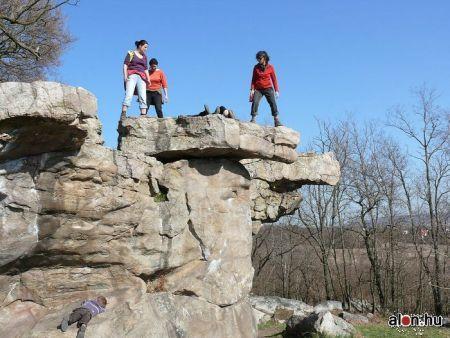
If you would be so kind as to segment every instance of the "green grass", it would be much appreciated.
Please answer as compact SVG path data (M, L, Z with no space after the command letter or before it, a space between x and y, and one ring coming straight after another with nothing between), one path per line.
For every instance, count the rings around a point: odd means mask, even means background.
M275 328L282 330L284 330L286 326L287 325L283 323L279 323L275 321L270 320L266 322L261 324L258 324L258 328L259 330Z
M166 194L162 192L159 193L155 195L157 196L154 197L154 201L157 202L161 202L168 201L167 194Z
M286 324L280 323L270 320L270 321L258 325L258 329L260 332L264 332L266 334L265 337L276 338L282 338L282 336L280 333L284 331L286 327Z
M399 329L390 327L386 324L382 323L383 324L374 324L356 325L355 327L360 334L364 337L372 338L379 337L401 338L410 337L435 338L450 338L450 329L433 327L415 328L405 328Z
M415 328L399 329L390 327L384 323L372 323L368 324L354 325L357 332L354 336L356 338L364 337L371 338L380 338L384 337L395 338L412 338L416 337L423 338L450 338L450 329L433 327ZM268 322L258 325L258 330L262 331L265 330L276 329L280 331L285 329L285 325L274 321L268 321ZM311 338L327 338L328 336L324 335L314 334ZM277 338L281 338L282 334L275 334L266 337Z

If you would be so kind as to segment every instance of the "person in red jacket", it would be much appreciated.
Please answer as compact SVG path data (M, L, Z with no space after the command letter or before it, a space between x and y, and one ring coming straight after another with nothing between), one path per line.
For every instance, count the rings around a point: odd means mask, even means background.
M269 56L266 51L260 51L255 55L258 62L253 69L253 74L251 83L250 102L252 102L251 111L251 122L255 123L259 105L261 99L264 95L270 106L274 122L275 127L282 126L278 116L278 111L276 101L279 95L279 89L274 67L269 62Z
M163 71L158 68L158 63L157 59L153 58L149 62L150 69L149 72L149 83L147 86L146 97L147 95L147 112L150 106L150 105L154 105L158 118L163 118L162 105L164 102L168 102L168 97L167 80L165 75Z

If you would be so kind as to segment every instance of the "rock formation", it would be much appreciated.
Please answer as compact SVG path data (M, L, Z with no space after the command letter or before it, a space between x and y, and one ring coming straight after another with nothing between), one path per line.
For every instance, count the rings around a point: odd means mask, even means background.
M314 306L309 305L299 300L295 300L272 296L251 296L250 299L255 317L258 323L267 325L275 322L286 324L285 330L279 329L274 332L286 337L301 337L310 335L314 333L331 337L346 337L355 335L355 329L352 324L368 324L369 318L361 314L355 314L343 311L342 303L338 301L325 301Z
M299 142L299 134L293 130L285 127L271 128L266 128L253 123L241 123L236 120L226 118L220 115L209 115L202 117L180 117L176 119L128 119L122 122L120 128L121 138L119 142L119 148L125 153L134 153L139 152L165 161L195 157L226 157L235 159L256 158L271 159L289 163L295 162L297 155L295 149Z
M339 175L338 164L329 155L299 156L295 151L300 134L285 127L262 127L217 116L170 118L127 118L120 125L119 151L103 147L95 97L86 90L49 82L0 83L0 337L63 337L56 327L64 313L86 298L102 294L109 300L107 311L90 323L85 337L209 337L212 329L215 337L255 337L256 323L248 297L252 285L253 269L251 263L252 227L257 223L276 219L296 209L299 198L296 190L303 184L335 184Z
M245 166L251 177L251 197L252 219L257 222L275 222L282 216L291 214L297 210L302 199L299 189L306 184L317 184L334 185L338 182L340 175L340 170L339 165L335 158L333 153L318 154L310 153L301 153L297 155L295 162L291 163L284 163L270 160L252 159L247 159L239 161Z

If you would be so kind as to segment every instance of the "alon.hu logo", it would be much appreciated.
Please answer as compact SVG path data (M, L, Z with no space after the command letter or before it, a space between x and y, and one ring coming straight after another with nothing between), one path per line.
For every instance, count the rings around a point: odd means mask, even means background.
M396 313L398 314L391 315L388 320L389 327L413 327L436 326L443 326L443 317L441 316L429 315L428 313L422 314L406 314Z

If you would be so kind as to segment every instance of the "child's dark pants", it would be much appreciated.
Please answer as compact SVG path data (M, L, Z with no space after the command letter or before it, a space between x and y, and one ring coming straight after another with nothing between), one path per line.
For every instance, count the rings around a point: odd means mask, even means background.
M151 105L154 105L157 115L158 118L163 118L162 105L163 102L161 93L158 91L148 91L146 92L147 96L147 108L148 106L147 112Z
M79 327L83 324L87 324L91 320L92 316L91 312L88 309L84 308L77 308L73 310L73 311L70 315L69 319L68 324L71 325L76 322L78 322L77 325Z

